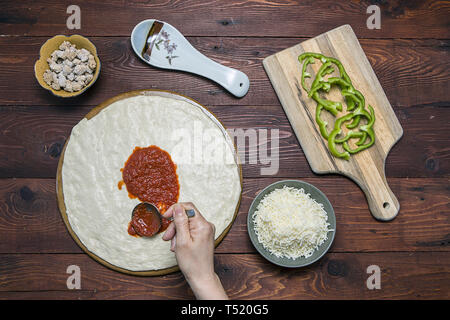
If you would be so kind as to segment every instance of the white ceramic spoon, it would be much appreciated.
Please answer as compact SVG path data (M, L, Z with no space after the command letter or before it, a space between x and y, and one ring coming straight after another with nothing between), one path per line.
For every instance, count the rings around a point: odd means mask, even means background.
M245 96L249 88L249 80L246 74L235 69L224 66L208 58L195 49L179 31L168 23L152 19L148 19L143 21L136 25L131 34L131 43L134 51L143 61L153 66L161 68L184 71L200 75L216 82L235 96L239 98Z

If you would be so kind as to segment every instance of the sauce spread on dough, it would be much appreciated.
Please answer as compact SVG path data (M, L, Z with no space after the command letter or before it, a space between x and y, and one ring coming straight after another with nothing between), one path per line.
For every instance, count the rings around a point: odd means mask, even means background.
M159 209L162 214L172 205L178 201L180 185L179 187L178 177L176 173L176 166L167 152L156 146L153 145L145 148L136 147L126 162L122 170L123 183L119 182L118 186L120 190L124 183L126 187L130 198L137 198L143 202L148 202L153 204ZM130 223L128 230L129 235L140 235L138 230L133 230L135 223ZM171 222L163 218L160 232L165 230ZM143 223L147 219L142 219Z

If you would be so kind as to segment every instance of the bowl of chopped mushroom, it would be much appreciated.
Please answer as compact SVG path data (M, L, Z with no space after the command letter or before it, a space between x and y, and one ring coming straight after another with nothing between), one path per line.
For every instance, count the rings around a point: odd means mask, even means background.
M79 35L65 36L61 35L57 35L44 43L40 50L40 58L35 64L35 76L41 86L50 91L55 95L61 97L71 97L78 96L89 88L97 80L100 70L100 62L98 57L96 48L93 43L86 38Z

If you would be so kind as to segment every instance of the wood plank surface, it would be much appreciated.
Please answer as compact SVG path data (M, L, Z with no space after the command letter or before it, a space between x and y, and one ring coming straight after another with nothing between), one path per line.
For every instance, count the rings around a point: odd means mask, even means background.
M450 227L449 202L450 154L448 128L450 117L450 30L448 26L450 2L441 0L408 1L336 0L231 0L227 1L171 0L143 1L139 0L77 1L81 9L81 30L68 30L66 25L68 1L44 0L0 1L0 220L0 299L193 299L193 294L180 272L161 277L135 277L115 272L97 263L81 250L67 232L57 208L55 180L57 161L73 126L91 109L105 100L126 91L153 88L175 91L191 97L207 107L230 129L262 129L279 130L279 145L258 138L256 146L268 146L268 152L279 155L278 171L270 176L261 175L261 168L267 167L246 143L245 150L243 197L237 218L229 233L216 249L215 267L231 299L450 299L450 278L449 269ZM378 223L369 213L364 193L351 181L341 176L313 174L262 65L263 58L344 24L351 24L404 130L404 137L393 149L386 162L386 176L402 207L398 217L389 223ZM285 269L269 263L257 254L248 237L246 220L250 203L259 191L269 184L285 178L301 179L316 185L328 196L336 211L337 233L330 252L310 267L299 269ZM218 62L245 72L250 77L250 91L243 99L236 99L211 81L186 73L165 71L147 66L136 57L131 48L129 38L135 24L146 18L158 18L178 28L198 50ZM34 66L41 45L55 34L76 34L87 36L96 45L102 65L99 81L82 96L68 100L56 98L40 87L34 77ZM381 269L381 290L369 290L366 285L368 265L379 265ZM78 265L81 269L81 290L67 290L68 265ZM368 29L366 8L374 3L381 9L381 29Z
M389 180L394 192L399 195L399 200L402 206L399 215L394 221L384 224L373 219L369 212L363 193L352 181L339 176L327 176L329 177L299 178L316 186L326 194L335 210L337 222L337 233L330 252L420 251L450 251L449 203L448 198L448 178L408 178L393 178ZM56 196L56 188L54 179L0 179L0 249L0 253L78 253L82 252L67 232L57 207ZM244 179L242 200L237 217L230 231L216 250L221 253L252 253L256 252L249 240L247 229L247 215L250 205L257 193L271 183L280 180L280 178L256 178L254 179Z
M72 127L86 115L93 107L73 107L5 106L0 108L0 178L24 177L35 178L55 178L57 163L63 146L71 131ZM391 150L386 167L386 176L391 177L441 177L450 175L450 150L446 133L449 111L449 107L417 106L395 108L397 116L404 127L404 136L396 146ZM248 130L267 129L267 134L270 139L273 129L279 130L279 146L272 142L257 138L259 144L266 144L268 155L274 156L278 153L279 160L277 177L315 177L309 165L281 106L214 106L209 108L223 123L226 128ZM271 165L261 163L261 158L254 147L250 148L250 140L247 139L243 148L246 152L243 158L243 177L261 177L261 168L267 168Z
M450 262L450 254L439 252L410 252L388 253L377 253L331 253L315 264L301 269L287 269L271 264L257 254L215 254L215 269L220 278L227 293L231 299L353 299L433 299L450 299L450 276L447 266ZM0 254L0 299L19 297L46 299L194 299L192 292L179 272L161 277L149 277L145 278L119 274L98 264L85 255L75 254ZM379 265L381 273L381 290L368 290L366 283L368 276L366 268L371 265ZM79 266L81 275L81 290L68 290L66 282L68 277L66 270L69 265Z
M81 96L68 99L61 99L41 88L34 76L34 63L39 57L39 48L49 37L7 37L0 37L0 105L58 105L62 106L73 105L98 105L103 101L123 92L141 89L161 89L174 91L189 96L205 105L278 105L279 101L262 66L263 58L301 42L306 38L252 38L196 37L188 39L198 50L219 63L241 70L249 76L251 86L248 93L243 99L237 99L220 87L211 81L188 73L166 71L149 66L141 61L132 50L129 37L95 37L89 38L96 46L102 66L99 78L94 85ZM401 106L429 105L436 106L449 105L448 91L450 80L449 40L436 40L390 39L382 40L360 39L360 43L385 91L390 102L394 107Z
M325 32L345 23L353 24L359 37L388 38L450 38L450 31L447 24L450 7L448 1L417 0L413 1L371 1L367 0L347 1L321 0L308 1L274 0L263 1L237 0L217 1L173 0L169 1L159 0L150 2L137 0L130 1L112 0L100 4L86 0L79 0L76 4L80 7L82 16L82 33L89 36L128 36L135 25L143 19L156 18L171 24L187 36L223 36L296 37L300 36L309 37ZM0 19L0 34L44 36L70 32L66 27L67 7L73 3L69 1L50 0L40 1L27 0L18 2L3 1ZM380 7L381 29L368 30L366 21L370 15L365 12L371 4L376 4Z

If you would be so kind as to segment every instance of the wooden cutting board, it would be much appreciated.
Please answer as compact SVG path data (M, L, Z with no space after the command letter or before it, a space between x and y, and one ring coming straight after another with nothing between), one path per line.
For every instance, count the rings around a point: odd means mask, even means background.
M385 160L390 150L403 134L402 128L377 78L352 29L349 25L344 25L265 58L263 64L273 86L313 171L318 174L336 173L344 175L355 181L365 193L372 215L377 219L385 221L393 219L399 211L400 205L387 183L385 175ZM340 60L352 81L354 87L365 96L366 104L370 104L375 110L375 119L374 129L376 137L375 144L369 148L351 156L348 161L333 156L328 150L328 143L321 135L315 119L316 102L307 96L306 92L301 85L301 65L297 57L304 52L312 52L319 53L336 58ZM338 89L332 89L326 98L335 101L344 101ZM312 81L321 63L316 63L307 67L312 77L307 81ZM333 126L334 120L329 120L329 126ZM311 82L306 82L309 88Z

